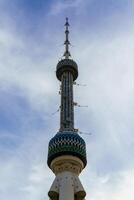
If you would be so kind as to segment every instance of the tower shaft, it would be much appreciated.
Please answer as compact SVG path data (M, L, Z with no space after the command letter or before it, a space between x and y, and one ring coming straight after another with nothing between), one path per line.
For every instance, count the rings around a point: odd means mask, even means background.
M60 117L60 128L58 133L51 139L49 143L48 154L48 162L47 160L48 165L55 175L55 179L48 193L50 200L84 200L86 193L80 181L79 175L86 165L87 164L86 155L86 145L84 140L82 139L74 128L74 113L73 90L73 82L77 79L78 75L78 68L77 64L74 60L70 59L71 53L70 55L69 48L70 43L69 40L69 33L68 26L69 28L68 18L66 18L65 28L66 27L65 33L66 37L64 42L65 46L64 58L59 61L56 68L56 74L57 78L61 83L61 88L60 94L61 94Z
M68 130L70 131L74 130L74 113L73 96L73 76L71 72L67 72L67 71L63 73L61 79L61 105L60 122L60 131Z

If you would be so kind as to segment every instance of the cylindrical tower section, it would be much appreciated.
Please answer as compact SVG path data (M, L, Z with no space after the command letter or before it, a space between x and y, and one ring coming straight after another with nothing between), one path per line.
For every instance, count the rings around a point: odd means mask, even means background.
M60 118L60 131L73 131L74 129L74 113L73 96L73 84L74 80L76 80L78 76L78 68L76 62L70 59L63 59L58 63L56 71L57 78L61 81L61 102L60 111L61 109Z
M63 176L61 176L62 178L60 183L61 187L59 189L59 200L74 200L74 189L72 177L72 173L71 173L67 171L61 174Z
M60 120L60 128L61 132L63 130L73 130L74 128L74 113L73 96L73 76L71 72L63 72L61 79L61 107L60 111L61 109Z

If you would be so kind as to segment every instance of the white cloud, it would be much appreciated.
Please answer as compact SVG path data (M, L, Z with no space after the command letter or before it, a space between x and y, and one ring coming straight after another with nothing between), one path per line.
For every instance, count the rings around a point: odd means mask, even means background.
M84 43L84 45L80 44L79 48L83 49L86 45L86 50L79 53L77 50L76 54L78 54L79 62L80 75L79 80L82 83L86 83L88 87L82 88L77 89L77 97L79 104L84 105L88 104L89 108L87 109L79 109L76 115L77 121L77 126L81 128L81 130L88 132L92 132L92 136L86 137L88 143L87 147L89 156L89 164L91 160L91 166L97 170L107 173L107 170L112 173L113 170L118 172L119 169L125 168L125 169L129 166L134 165L133 156L134 149L133 146L134 142L133 137L133 107L134 93L133 95L134 87L134 81L133 76L134 72L133 63L133 45L134 37L131 36L131 32L125 35L126 36L119 35L115 38L108 40L110 41L101 40L101 39L93 41L86 40L89 46Z
M70 0L62 0L64 1L59 0L57 2L56 0L56 4L55 2L52 6L49 14L54 15L56 15L62 12L64 12L64 10L71 8L76 8L74 9L78 8L82 3L83 5L83 1L81 0L72 0L74 1Z
M113 177L102 177L94 176L94 178L91 174L91 177L88 179L92 179L94 180L89 180L89 182L86 182L87 196L87 200L89 199L94 200L99 200L97 199L104 200L108 199L111 200L120 200L120 199L124 200L129 199L129 200L133 200L134 194L133 187L134 189L134 171L132 170L128 171L123 171L121 172L117 175L115 175L114 179L116 179L116 183L114 180L113 182Z
M28 98L31 103L35 104L35 102L37 103L37 107L38 107L43 104L49 102L48 99L55 93L58 86L56 87L54 81L55 83L54 77L55 79L54 73L50 75L51 68L49 67L50 63L48 62L48 58L44 61L43 62L37 61L33 54L36 49L32 51L32 57L31 55L31 51L28 47L27 45L27 41L23 40L17 33L13 33L8 30L1 30L0 33L0 61L1 59L0 66L0 75L1 89L4 88L4 90L9 88L9 86L12 86L20 88L25 94ZM48 47L47 47L46 45L42 51L46 52ZM51 60L53 63L52 59Z
M47 199L47 192L51 183L52 174L44 162L46 161L47 153L47 146L43 144L49 143L48 142L48 140L46 136L41 134L43 133L36 130L36 134L32 133L34 134L29 136L29 133L25 134L28 135L24 138L22 143L16 149L15 147L13 151L10 149L12 152L11 156L9 153L3 158L5 159L0 159L0 175L1 179L0 188L0 197L2 200L6 200L7 198L14 199L19 197L19 199L33 200L40 199ZM7 135L8 139L10 138ZM38 139L37 137L38 134Z

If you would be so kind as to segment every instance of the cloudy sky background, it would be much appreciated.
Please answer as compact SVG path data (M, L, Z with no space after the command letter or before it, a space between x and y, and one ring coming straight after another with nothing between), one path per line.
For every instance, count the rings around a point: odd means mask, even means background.
M59 88L59 83L55 76L55 69L57 62L61 59L64 49L63 45L64 39L64 25L65 17L68 16L70 20L70 34L72 46L71 51L72 56L79 66L79 77L77 81L79 83L88 85L86 87L74 86L75 94L75 101L82 105L88 105L88 108L75 108L75 125L80 131L87 132L92 132L91 136L82 134L87 144L88 164L86 168L81 175L81 179L87 192L86 200L134 200L134 161L133 157L134 151L134 77L134 0L19 0L0 0L0 181L0 200L48 200L47 193L54 178L54 176L47 166L47 146L50 139L57 131L59 127L59 113L52 115L59 107L60 97L58 94Z

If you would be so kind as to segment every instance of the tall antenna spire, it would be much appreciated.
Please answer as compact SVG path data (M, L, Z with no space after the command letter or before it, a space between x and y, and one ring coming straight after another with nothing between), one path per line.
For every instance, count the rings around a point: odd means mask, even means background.
M66 26L65 30L65 34L66 38L64 39L66 39L64 43L65 47L65 52L63 56L65 56L66 60L67 58L68 60L71 55L69 51L69 47L70 43L69 38L69 25L70 27L67 16L66 18L66 19L65 28Z

